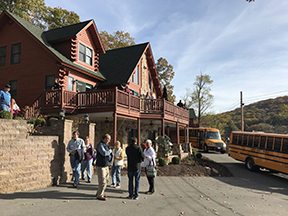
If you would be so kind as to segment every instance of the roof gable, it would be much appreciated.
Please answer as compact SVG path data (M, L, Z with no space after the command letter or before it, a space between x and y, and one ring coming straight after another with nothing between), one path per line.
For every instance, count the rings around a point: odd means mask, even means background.
M86 21L71 25L58 28L49 30L43 33L48 42L58 42L66 40L76 36L88 23L92 21L93 20L89 20L87 21Z
M118 86L124 83L128 82L139 61L144 53L147 57L148 67L151 74L152 79L157 95L162 96L162 91L161 86L156 69L155 63L152 51L151 46L148 42L144 43L122 48L115 49L109 50L104 54L100 55L100 70L107 80L100 85L107 86Z
M83 28L78 32L76 36L80 35L81 33L85 31L90 33L90 35L92 38L94 44L97 49L97 50L100 54L105 53L105 50L103 45L102 44L101 39L96 26L95 22L92 20L91 19L90 23L89 23Z
M59 60L67 66L69 66L75 69L85 73L96 77L102 80L105 80L105 77L98 71L96 72L92 70L87 69L74 63L59 52L50 45L45 36L44 31L40 28L21 18L7 11L3 11L0 16L0 20L5 16L9 17L10 19L14 21L23 28L31 34L37 42L45 48L52 56L58 60Z
M100 55L100 70L106 78L106 81L102 85L120 85L123 83L127 83L130 77L138 63L141 57L145 51L149 43L142 43L144 44L139 44L127 47L109 50L104 54Z

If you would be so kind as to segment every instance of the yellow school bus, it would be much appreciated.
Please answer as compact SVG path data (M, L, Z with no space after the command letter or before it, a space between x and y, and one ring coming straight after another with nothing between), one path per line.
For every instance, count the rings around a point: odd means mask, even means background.
M254 171L260 168L264 168L273 171L280 172L288 174L288 135L280 134L265 133L255 132L232 132L231 134L228 154L233 158L240 161L244 162L247 169L251 171Z
M185 135L184 137L184 134L180 132L180 142L185 143L191 142L192 147L200 149L204 151L204 152L208 152L210 150L218 151L222 153L226 153L226 146L225 142L222 141L220 133L218 129L214 128L202 127L196 128L188 127L190 128L186 128Z

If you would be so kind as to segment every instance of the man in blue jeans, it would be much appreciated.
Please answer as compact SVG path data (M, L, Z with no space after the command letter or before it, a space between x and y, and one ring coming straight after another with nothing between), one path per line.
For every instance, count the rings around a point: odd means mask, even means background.
M78 131L74 131L72 134L72 138L69 142L67 146L67 150L69 154L70 158L70 161L73 172L73 187L77 188L78 184L79 184L79 180L81 165L81 160L84 158L78 158L81 157L81 151L85 150L84 149L84 140L80 138L79 137L79 133Z
M128 184L129 194L128 199L133 199L137 200L139 196L139 184L141 172L141 163L144 159L144 157L143 153L141 149L137 143L137 138L132 138L131 142L130 143L126 149L126 152L128 164ZM135 179L135 189L133 184L134 182L134 177Z

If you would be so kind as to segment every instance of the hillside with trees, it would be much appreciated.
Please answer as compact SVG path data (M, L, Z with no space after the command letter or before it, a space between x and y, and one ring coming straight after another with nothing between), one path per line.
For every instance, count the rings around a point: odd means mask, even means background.
M279 133L288 133L288 96L278 97L279 98L265 100L250 104L244 107L244 125L245 131L257 131ZM231 130L239 130L241 121L241 112L240 108L235 109L235 110L223 113L217 114L210 114L203 117L201 126L206 126L219 128L223 136L226 137Z

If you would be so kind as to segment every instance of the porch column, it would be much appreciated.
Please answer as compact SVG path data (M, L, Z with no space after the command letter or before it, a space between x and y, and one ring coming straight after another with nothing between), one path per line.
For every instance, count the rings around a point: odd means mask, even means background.
M140 118L138 118L137 121L137 128L138 134L137 135L138 143L140 144L141 143L140 138L141 138L140 129L141 131L140 124Z
M113 143L116 143L117 139L117 113L114 113L113 116Z
M164 136L165 134L165 125L164 118L162 118L161 121L161 135Z
M180 123L176 122L176 141L179 146L180 143L180 137L179 124Z

